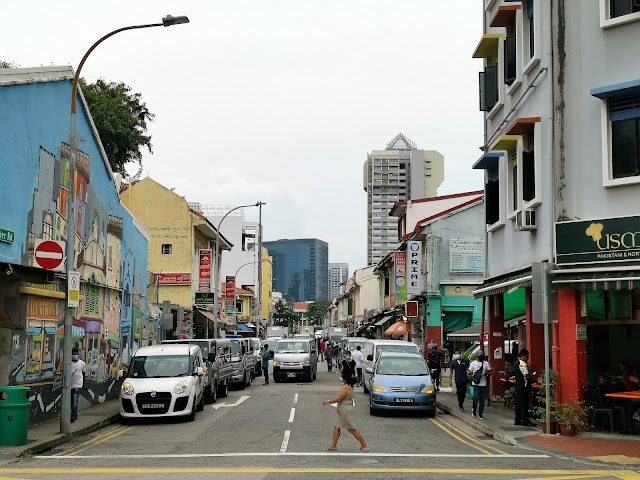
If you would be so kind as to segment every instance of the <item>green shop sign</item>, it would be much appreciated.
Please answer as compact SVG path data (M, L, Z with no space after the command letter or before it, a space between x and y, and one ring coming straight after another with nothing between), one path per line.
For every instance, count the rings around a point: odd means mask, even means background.
M212 305L214 304L214 293L210 292L196 292L195 295L195 304Z
M0 228L0 241L3 242L9 243L13 243L14 239L14 232Z
M594 263L640 261L640 216L632 216L597 220L562 222L556 224L556 264Z

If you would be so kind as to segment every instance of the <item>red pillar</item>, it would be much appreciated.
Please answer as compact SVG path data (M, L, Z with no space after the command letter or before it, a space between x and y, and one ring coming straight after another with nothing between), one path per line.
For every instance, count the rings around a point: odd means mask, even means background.
M529 363L531 368L530 372L536 372L540 374L544 371L544 325L542 324L533 323L532 318L532 292L531 288L527 288L525 297L526 299L526 348L530 351Z
M559 401L566 404L571 398L583 400L583 392L586 385L586 340L576 340L577 325L584 324L584 320L580 314L580 295L578 291L572 290L558 290L558 312L559 316L558 329L558 354L560 358L560 364L553 367L560 375L561 388L559 392Z
M490 378L490 386L488 394L495 396L504 396L504 383L500 379L504 374L505 367L504 350L504 304L503 293L489 297L488 301L489 305L488 326L488 345L485 352L487 360L491 366L493 373ZM498 348L501 353L499 358L495 358Z

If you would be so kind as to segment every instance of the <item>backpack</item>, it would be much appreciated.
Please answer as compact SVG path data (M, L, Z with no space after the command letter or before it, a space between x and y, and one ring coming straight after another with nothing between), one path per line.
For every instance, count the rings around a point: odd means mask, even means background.
M480 369L477 370L473 373L472 380L476 385L479 384L482 378L484 368L484 364L482 364Z

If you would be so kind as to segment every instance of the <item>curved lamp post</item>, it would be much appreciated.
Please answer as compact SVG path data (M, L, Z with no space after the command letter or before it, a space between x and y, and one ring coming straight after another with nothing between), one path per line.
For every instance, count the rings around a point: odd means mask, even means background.
M237 279L238 271L239 273L240 269L248 265L257 264L266 261L273 265L273 264L270 260L265 258L260 261L261 260L250 262L248 262L238 267L234 276L234 279ZM234 323L237 331L238 322L237 321L237 309L234 308ZM257 336L259 336L258 326L256 331ZM234 302L235 300L235 291L234 293ZM256 307L260 306L259 302ZM256 292L260 289L256 288ZM260 279L257 281L260 282Z
M71 108L71 129L69 141L70 146L68 176L69 194L67 200L67 219L66 266L67 280L70 273L74 269L75 247L75 214L74 203L75 195L72 188L75 168L75 155L77 147L76 122L76 98L79 78L83 66L88 57L99 44L110 37L122 31L154 27L165 27L190 22L186 16L175 17L168 15L163 18L161 23L128 26L112 31L95 42L84 55L75 73L72 85ZM64 322L63 361L63 387L61 399L60 433L70 433L71 395L71 360L72 338L72 323L75 308L71 308L67 305Z
M214 326L214 338L218 338L218 319L219 311L218 307L219 281L219 263L221 259L221 253L219 256L219 241L221 224L230 213L241 208L246 208L256 206L260 207L266 203L260 202L256 202L255 204L241 205L229 210L221 219L218 225L216 236L214 271L214 319L215 317ZM208 339L208 320L207 322L206 335ZM235 290L234 292L234 303L235 301Z

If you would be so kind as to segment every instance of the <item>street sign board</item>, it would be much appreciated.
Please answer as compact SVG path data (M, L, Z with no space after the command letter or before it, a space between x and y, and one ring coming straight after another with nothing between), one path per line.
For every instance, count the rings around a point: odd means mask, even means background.
M3 242L9 243L13 243L14 239L14 232L0 228L0 241Z
M214 303L214 293L212 292L196 292L195 295L195 304L204 305L213 305Z
M79 272L74 271L70 271L68 275L68 307L78 307L79 305L80 276Z
M224 313L235 313L236 311L236 309L234 308L226 308L222 311L224 311Z
M65 256L64 251L65 243L60 241L46 240L35 240L34 259L35 266L45 269L57 271L63 271L65 266L64 261Z

